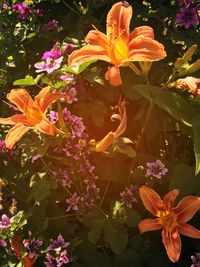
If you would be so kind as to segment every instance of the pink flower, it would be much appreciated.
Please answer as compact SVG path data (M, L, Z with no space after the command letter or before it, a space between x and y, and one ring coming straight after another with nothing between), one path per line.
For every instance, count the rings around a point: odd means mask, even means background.
M133 186L132 184L128 187L126 187L124 191L120 193L121 198L123 203L129 208L133 208L133 203L136 203L137 201L136 196L135 198L137 187L138 186Z
M152 176L156 178L160 179L162 175L165 175L168 171L168 170L162 162L158 159L157 158L156 162L147 163L146 166L147 164L146 176Z
M25 2L20 3L22 4L14 4L12 5L13 9L14 12L15 10L18 14L19 12L18 17L20 20L24 20L28 17L31 12L31 10L27 5Z
M34 65L38 70L35 71L38 73L45 71L48 73L52 73L55 70L60 68L60 65L63 60L63 56L60 57L56 59L55 60L51 58L47 58L46 61L42 61L37 63Z
M184 89L196 96L200 96L200 78L190 77L185 77L187 78L179 79L175 82L170 84L169 83L169 88L174 87L176 87L178 89Z
M0 229L9 228L11 225L12 217L10 218L5 214L3 214L1 218L0 225Z
M49 51L44 52L43 57L42 55L42 59L47 59L49 58L54 59L58 59L60 56L61 58L62 52L59 48L58 50L53 48L54 49L52 49Z
M65 210L67 211L71 210L76 211L78 210L78 206L77 205L80 199L80 198L81 197L77 196L77 192L75 192L70 198L66 199L67 204L69 204L68 208Z
M58 20L57 22L54 18L53 20L48 22L49 23L43 24L42 29L46 31L55 30L53 29L57 28L58 24Z

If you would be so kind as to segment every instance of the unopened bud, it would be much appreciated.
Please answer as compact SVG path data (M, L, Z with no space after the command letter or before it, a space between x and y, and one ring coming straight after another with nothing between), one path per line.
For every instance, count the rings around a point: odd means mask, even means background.
M98 142L97 142L95 146L91 146L90 149L92 151L98 152L102 152L106 150L113 142L115 138L115 136L113 132L112 131L108 133L103 139ZM89 143L91 144L91 141L94 141L92 140L91 139Z
M146 76L147 76L151 67L152 63L153 62L139 62L140 66L141 69L143 74Z
M197 45L195 44L193 45L186 51L182 57L182 59L184 63L189 61L195 52L197 48Z
M200 59L197 59L199 60L195 60L197 61L195 62L189 66L189 68L187 70L187 74L190 74L200 69Z

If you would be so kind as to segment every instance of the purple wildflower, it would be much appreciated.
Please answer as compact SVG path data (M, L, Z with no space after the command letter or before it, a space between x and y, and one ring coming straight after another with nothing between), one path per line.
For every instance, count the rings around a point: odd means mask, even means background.
M67 43L64 49L64 53L68 54L72 52L74 48L74 46L72 44L68 43Z
M4 248L8 245L7 244L6 241L5 241L1 239L0 240L0 246Z
M57 267L60 267L64 264L68 264L69 262L69 258L66 250L64 250L60 255L60 256L57 260Z
M66 108L64 108L63 111L63 117L66 122L68 122L72 133L72 138L78 137L79 138L80 138L85 130L85 127L83 123L82 118L78 117L74 115Z
M180 7L181 6L185 6L190 4L194 1L192 0L177 0Z
M49 115L50 120L54 125L58 120L57 112L52 110L50 111L48 117Z
M0 229L10 228L9 227L11 226L11 222L13 217L9 218L6 214L3 214L1 218L0 225Z
M135 197L137 189L137 186L133 186L132 184L128 187L126 187L124 191L120 193L121 198L123 203L129 208L133 208L133 203L136 203L137 201L136 197Z
M69 84L73 82L74 82L74 78L72 74L67 74L69 73L62 75L60 76L60 80L67 82Z
M158 159L157 158L156 162L149 163L145 164L147 165L146 176L152 176L156 178L160 179L162 175L165 175L168 171L168 170L162 162Z
M43 10L39 8L38 7L35 11L35 15L38 17L39 17L43 16Z
M66 199L67 204L69 204L68 208L65 210L67 211L71 210L76 211L78 210L78 206L77 205L80 199L80 198L81 197L77 196L77 192L75 192L70 198Z
M31 10L27 5L25 2L20 3L22 4L13 4L12 7L13 7L13 11L17 12L18 13L18 17L20 20L24 20L28 17L31 12Z
M31 259L36 256L36 252L41 245L42 247L43 242L41 240L37 240L34 238L30 240L25 240L24 239L23 244L25 248L28 252L29 258L31 258ZM28 234L31 236L31 233Z
M42 29L46 31L49 31L55 29L58 25L58 20L57 22L54 18L53 20L48 22L49 23L43 24Z
M43 61L39 62L34 65L37 69L36 72L39 73L45 71L48 73L51 73L55 70L60 68L60 65L63 60L63 56L62 56L58 58L54 60L55 59L47 58L45 63L45 61Z
M13 149L8 149L5 144L5 140L0 140L0 150L1 156L4 160L3 161L6 166L7 162L11 160L14 154L16 147L11 148Z
M57 240L51 240L53 241L51 245L49 245L48 250L57 251L61 251L62 248L64 248L68 247L70 243L69 242L65 242L65 241L62 235L60 233L57 238Z
M195 256L191 256L191 258L193 262L194 263L190 266L192 267L200 267L200 253L196 253Z
M48 254L46 256L47 263L46 261L45 264L47 267L57 267L57 262L56 257L55 259L52 255Z
M51 49L53 50L47 51L43 54L42 59L46 59L50 58L53 59L57 59L62 55L62 51L59 49Z
M176 16L176 20L179 25L185 27L183 28L187 29L191 26L196 26L199 21L197 15L197 11L196 7L182 7L180 10L180 14L179 12Z

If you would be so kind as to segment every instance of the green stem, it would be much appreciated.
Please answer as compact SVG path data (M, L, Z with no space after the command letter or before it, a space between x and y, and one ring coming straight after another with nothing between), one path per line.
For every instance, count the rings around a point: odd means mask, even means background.
M68 4L63 0L62 1L65 6L66 6L73 12L80 17L81 15Z
M72 217L76 216L76 214L66 214L68 215L64 215L53 217L47 218L50 220L57 220L65 218Z
M105 189L102 197L98 207L99 209L102 205L104 200L110 186L111 182L112 181L108 181L108 182Z

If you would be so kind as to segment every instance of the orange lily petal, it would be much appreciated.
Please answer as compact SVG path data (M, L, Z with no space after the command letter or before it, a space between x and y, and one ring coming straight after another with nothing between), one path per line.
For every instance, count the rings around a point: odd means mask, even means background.
M5 143L7 148L12 149L15 144L25 133L31 129L33 128L25 126L21 123L18 123L9 130L6 136Z
M132 15L132 8L130 5L126 7L122 2L117 2L119 3L114 4L110 10L107 16L107 36L113 40L118 37L122 34L122 32L126 34L128 37L129 31L130 22Z
M152 231L161 229L163 226L160 224L158 219L145 219L141 221L140 221L138 225L140 232L143 233L148 231Z
M174 205L175 200L178 194L179 194L179 190L177 189L175 189L166 194L163 198L163 202L166 209L171 209Z
M100 47L104 49L104 50L108 50L109 46L109 41L106 35L103 33L97 30L90 30L85 39L85 41L91 45L99 46Z
M99 152L103 152L104 151L113 143L114 139L114 134L113 132L109 132L102 140L97 143L94 147L92 145L90 148L91 151Z
M127 117L125 105L125 100L121 101L120 99L119 108L119 113L121 114L114 114L111 118L111 119L114 118L114 115L119 115L120 119L120 123L117 129L114 134L115 134L115 138L116 138L120 136L125 132L127 124Z
M121 76L120 75L120 71L118 66L112 66L114 67L110 67L106 73L105 75L105 79L109 81L110 84L114 86L118 86L122 84Z
M152 28L148 26L139 26L141 27L136 27L130 34L129 39L131 43L131 40L135 38L141 36L139 37L143 36L141 37L147 37L153 39L154 39L154 33L153 28Z
M26 113L29 107L34 105L33 99L31 97L28 92L24 89L12 89L10 93L7 94L7 99L11 101L11 102L15 104L19 111Z
M132 61L157 61L164 58L166 55L166 53L162 44L150 38L141 37L137 37L132 40L129 45L129 59L125 60L121 61L123 62Z
M157 216L158 211L159 211L164 209L164 205L160 197L154 190L147 186L141 186L139 189L139 191L140 197L146 209L152 213L153 215Z
M66 95L59 93L51 93L49 92L51 88L52 87L48 87L50 86L43 88L40 92L35 98L35 102L37 106L42 113L46 113L45 112L49 107L52 103L62 98L66 98Z
M169 232L165 229L163 229L162 233L162 237L163 243L166 249L167 253L167 254L169 258L172 262L177 262L180 256L181 250L181 241L180 236L176 228L173 232Z
M191 219L194 215L200 208L200 197L190 196L186 196L188 197L185 197L180 201L178 205L174 210L175 213L177 217L177 222L180 223L184 223Z
M34 126L35 129L45 134L53 136L56 135L56 128L47 118L43 118L40 123Z
M26 255L23 260L24 262L24 267L32 267L34 264L37 258L38 257L34 256L31 258L30 259L29 255Z
M14 124L16 124L12 121L12 117L8 117L10 118L0 118L0 124L4 124L8 125L6 124L10 125L11 123L11 125Z
M28 126L32 126L35 125L35 120L31 118L26 116L27 115L21 114L16 114L12 116L11 119L11 120L14 124L21 123Z
M70 66L76 64L80 64L84 62L96 59L105 61L107 62L111 62L111 59L108 57L107 52L106 50L98 46L88 45L90 44L86 45L80 49L75 51L70 54L68 61L68 65Z
M196 238L200 238L200 231L194 227L186 223L182 223L184 224L180 224L178 227L178 229L179 233L189 237Z

